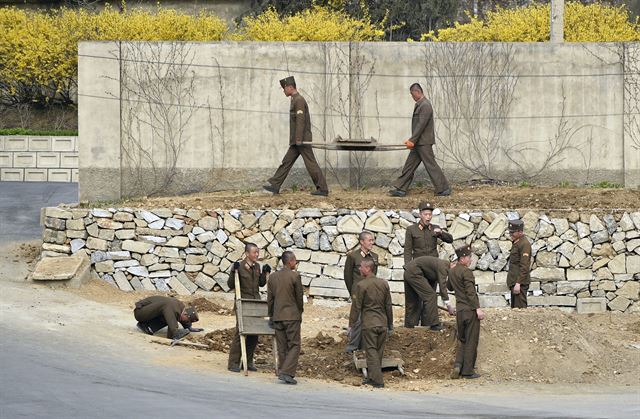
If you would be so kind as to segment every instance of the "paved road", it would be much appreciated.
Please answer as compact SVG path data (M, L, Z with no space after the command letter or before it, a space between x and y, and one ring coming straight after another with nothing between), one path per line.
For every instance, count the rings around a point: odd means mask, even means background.
M29 240L41 237L42 231L39 225L39 215L41 207L58 205L60 203L72 203L78 201L78 183L24 182L0 182L0 245L8 242Z
M174 418L178 417L199 418L319 418L330 417L353 418L399 418L418 417L422 418L575 417L596 418L603 417L628 418L640 416L638 394L622 394L557 396L552 394L523 396L519 395L486 394L441 396L427 393L351 390L347 388L327 388L315 383L303 382L294 388L257 376L247 378L237 375L183 370L176 366L151 365L143 360L135 363L135 354L121 360L83 339L83 343L55 333L44 334L30 325L12 325L6 312L0 319L0 372L0 418Z

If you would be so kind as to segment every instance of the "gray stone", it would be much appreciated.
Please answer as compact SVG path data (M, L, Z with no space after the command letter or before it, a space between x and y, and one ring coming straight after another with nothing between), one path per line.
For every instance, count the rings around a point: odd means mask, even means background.
M275 234L275 238L278 242L281 247L286 248L292 246L294 243L294 241L287 231L286 229L282 229Z
M189 241L188 237L184 236L175 236L168 240L164 245L170 247L185 248L189 246Z
M133 215L127 212L118 211L120 212L116 212L113 216L113 220L119 222L129 222L133 221L134 217Z
M389 246L392 240L388 235L384 234L378 234L376 235L375 244L378 246L387 249Z
M322 233L320 236L320 250L324 251L328 251L332 250L331 242L328 235L326 233Z
M130 285L132 286L135 291L144 291L145 289L143 285L140 280L136 277L133 277L130 281Z
M624 232L631 230L635 228L634 224L631 218L627 212L625 212L621 218L620 222L619 220L619 225Z
M312 263L317 263L331 265L337 265L340 259L340 255L336 253L313 252L310 258Z
M114 214L107 210L97 209L92 209L90 214L94 217L99 218L112 218Z
M158 256L151 254L143 254L140 260L140 264L144 266L149 266L157 263L159 259Z
M480 295L478 297L481 308L490 307L502 307L507 306L507 302L504 297L500 296Z
M536 262L539 267L548 267L550 268L557 267L558 254L554 252L539 251L536 256Z
M89 249L99 250L103 251L107 251L108 249L108 242L104 240L92 237L89 237L86 242L86 247Z
M481 294L504 294L510 292L506 282L500 282L496 281L496 283L486 284L478 284L478 292Z
M551 251L555 249L563 243L563 240L556 236L552 236L547 239L547 250Z
M323 226L333 226L337 224L337 220L336 216L325 216L320 219L320 225Z
M591 214L590 216L589 223L589 227L592 233L593 232L598 232L604 230L605 230L605 226L603 224L595 214Z
M339 233L348 233L359 234L364 229L364 224L360 218L355 215L346 215L339 219L337 223L337 229Z
M609 239L609 234L608 232L606 229L599 231L590 235L591 241L595 244L599 244L607 242Z
M603 218L604 223L609 234L613 234L617 229L617 224L613 215L611 214L605 214Z
M296 247L304 248L306 245L306 241L303 234L301 230L297 230L293 232L292 238L294 243Z
M140 282L145 291L155 291L156 289L152 282L149 278L143 278Z
M319 227L315 222L311 221L306 223L303 227L302 232L305 236L311 233L314 233L320 231Z
M56 207L48 207L44 209L44 215L45 217L49 217L63 219L67 220L73 218L73 216L72 212Z
M631 303L631 301L627 298L622 296L618 296L613 299L614 300L609 301L608 306L612 311L620 311L624 312Z
M497 239L502 236L505 231L507 227L507 220L505 215L501 214L493 220L489 226L488 226L484 232L484 235L491 239Z
M66 226L66 223L64 219L55 218L51 217L46 217L44 222L44 226L51 229L58 230L65 230Z
M148 227L152 229L158 229L158 230L163 228L165 223L165 220L161 219L158 220L148 224Z
M198 235L196 238L197 241L201 243L207 243L212 241L216 238L215 237L214 233L210 231L207 231Z
M144 219L148 224L158 221L159 219L160 221L160 217L148 211L144 210L141 210L136 213L136 217Z
M568 220L567 220L563 218L553 218L550 220L554 227L557 235L561 235L569 229L569 225Z
M148 271L151 272L165 271L169 269L170 269L170 265L166 263L157 263L148 267ZM163 276L165 275L160 275ZM169 276L171 275L166 275Z
M537 232L537 237L540 238L544 238L549 237L553 235L555 231L554 225L544 220L540 220L538 225Z
M309 289L309 295L312 296L326 297L335 298L344 298L346 299L350 297L348 292L346 289L326 288L317 287L311 286Z
M501 254L501 250L497 240L489 240L487 243L487 247L493 259L497 257Z
M583 290L588 289L589 281L557 281L556 284L556 293L560 295L571 294L575 294Z
M347 290L346 285L343 280L336 279L325 276L322 276L317 278L313 278L310 285L314 287L326 288L341 289Z
M225 231L226 229L230 234L234 234L242 229L242 223L241 223L235 218L231 215L229 214L225 214L223 218L223 223Z
M215 285L216 283L214 279L208 276L201 272L195 277L194 282L197 286L206 291L211 291Z
M303 208L299 210L298 210L296 214L296 218L321 218L322 214L319 209L315 208Z
M154 236L148 235L144 235L139 237L141 240L155 244L162 244L166 242L168 240L164 237Z
M528 298L529 305L534 306L563 306L574 307L576 304L576 300L577 300L575 296L563 296L546 295L542 296L532 296Z
M539 267L531 271L530 275L532 279L539 280L540 282L559 281L565 280L565 270L561 268L549 268Z
M614 281L612 280L602 280L604 281L600 281L598 285L598 289L606 291L614 291L616 290L616 286Z
M574 250L573 254L569 260L570 265L574 267L578 266L586 257L586 254L583 249L579 247L575 247Z
M91 263L94 264L105 260L109 260L109 256L106 252L102 251L96 251L91 254Z
M203 269L203 265L202 264L194 265L189 264L185 264L184 267L184 271L187 272L198 272L202 270ZM239 259L240 255L237 256L239 257L235 259Z
M624 285L616 291L616 294L631 300L636 301L639 299L640 287L640 283L636 281L629 281L624 283Z
M410 212L404 211L399 211L399 214L400 218L401 218L408 221L412 223L414 223L417 221L415 217Z
M593 247L593 244L589 238L583 238L578 241L577 245L583 250L587 253L590 253Z
M313 253L311 250L305 249L300 249L294 248L296 249L291 249L294 253L298 261L309 261Z
M631 253L632 252L637 248L640 247L640 239L633 239L626 242L626 246L627 252Z
M123 272L119 271L113 275L113 278L119 288L124 291L133 291L133 288L127 279L125 274Z
M608 267L611 272L611 273L616 274L626 273L626 259L624 254L622 254L615 257L608 263Z
M577 298L576 309L578 314L593 314L602 313L606 312L607 306L607 302L606 298Z
M115 237L116 237L120 240L127 240L134 239L135 237L135 230L131 229L126 229L124 230L119 230L115 232Z
M207 263L208 261L207 257L203 255L187 255L186 260L186 264L189 265L195 265Z
M581 269L575 270L569 269L566 273L568 282L569 281L588 281L592 279L593 278L593 274L592 270L588 269Z
M134 266L140 266L139 261L132 259L130 260L124 260L118 261L113 264L114 268L126 268Z
M184 221L179 219L173 218L168 218L165 223L165 226L174 230L180 230L184 227L185 223Z
M154 244L140 241L126 240L122 244L122 250L130 251L136 253L143 254L149 252L153 247Z
M307 222L303 219L294 219L286 228L286 230L291 234L292 234L296 231L301 230L306 223Z
M635 213L631 213L630 216L635 226L636 231L637 230L640 230L640 212L633 212Z
M474 271L475 283L478 284L491 284L495 283L495 276L493 272L487 271Z
M45 229L43 235L43 241L49 243L53 243L61 245L65 243L67 237L65 231L60 231L48 229Z
M187 211L186 216L196 221L200 220L205 214L202 210L192 208Z
M69 230L80 230L84 231L85 229L85 225L84 220L80 219L76 220L67 220L65 224L66 224L66 228Z
M500 254L493 263L491 263L489 267L491 271L497 272L501 271L506 265L507 263L507 256Z
M319 241L320 239L320 235L318 231L311 233L307 236L306 243L306 247L312 250L318 250L320 249L320 245Z
M489 267L494 261L490 253L486 253L478 260L477 265L477 269L484 270L490 269L489 268Z
M205 231L202 227L196 226L192 228L191 233L197 236L198 235L205 233Z
M474 229L474 224L459 217L457 217L453 222L448 232L452 235L454 240L462 239L468 236L473 233Z
M347 248L346 248L344 240L342 236L337 236L332 243L332 250L339 253L343 253L347 252Z
M178 295L188 296L192 294L192 293L188 288L183 285L181 281L176 278L178 277L171 277L167 283L171 289L175 291Z
M631 274L638 275L639 272L640 274L640 256L636 255L631 255L626 257L626 271Z
M148 277L149 273L146 267L142 266L131 266L126 269L129 273L135 276L144 277Z
M393 225L387 216L383 211L377 211L368 218L365 224L365 229L369 231L388 234L392 233L393 229Z
M488 251L488 247L487 247L486 243L481 240L475 240L471 245L472 251L477 255L481 255Z
M110 260L106 260L106 261L99 262L94 265L94 269L99 273L109 273L114 272L114 262Z
M579 237L580 238L588 237L591 232L590 229L588 225L581 222L577 222L576 225L576 230Z
M345 245L347 251L352 249L356 247L359 243L358 236L353 234L344 234L343 237Z
M218 229L219 224L218 219L210 216L206 216L201 218L198 222L198 226L202 228L206 231L214 231ZM225 226L229 231L229 226L227 226L226 221L227 223L227 218L231 219L231 217L227 217L226 219L225 217ZM232 219L235 221L235 218Z
M404 249L399 243L397 239L393 239L390 244L388 248L389 252L390 253L394 256L402 255L404 253Z
M71 253L75 253L79 250L85 247L85 240L81 239L74 239L70 241L70 245Z
M319 265L308 262L300 262L297 269L299 272L304 273L318 275L320 275L322 270L321 266Z

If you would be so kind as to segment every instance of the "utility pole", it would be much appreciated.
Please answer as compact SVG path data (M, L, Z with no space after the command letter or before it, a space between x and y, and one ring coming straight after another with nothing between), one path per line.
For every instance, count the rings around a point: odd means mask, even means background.
M564 16L565 4L564 0L551 0L550 15L550 41L553 42L560 43L564 42Z

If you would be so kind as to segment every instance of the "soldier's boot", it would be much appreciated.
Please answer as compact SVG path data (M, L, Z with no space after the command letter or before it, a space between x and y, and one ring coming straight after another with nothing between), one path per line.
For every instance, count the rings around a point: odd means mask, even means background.
M138 322L136 326L137 326L138 329L144 333L149 335L153 335L154 334L148 324L142 322Z
M263 189L274 194L279 194L279 188L271 184L265 184L267 185L263 185Z
M407 195L406 191L403 191L398 189L394 189L390 191L389 190L389 195L393 197L404 197Z
M432 325L430 326L430 330L433 331L439 331L443 328L441 323L437 323L439 324Z
M249 371L256 372L257 370L253 361L253 359L248 359L248 363L247 370Z
M292 376L285 374L280 374L278 378L285 383L288 384L294 385L298 383L297 382Z
M310 193L310 194L314 196L324 196L324 197L328 196L329 192L327 191L317 190Z
M460 377L461 370L461 366L456 364L453 368L451 372L450 377L452 379L459 379Z
M229 371L238 373L241 372L241 368L238 366L232 366L228 367L228 369Z
M189 334L191 332L187 329L178 329L173 337L173 340L179 340L183 338Z
M465 379L476 379L481 377L481 375L476 373L472 373L474 374L464 375L460 376Z

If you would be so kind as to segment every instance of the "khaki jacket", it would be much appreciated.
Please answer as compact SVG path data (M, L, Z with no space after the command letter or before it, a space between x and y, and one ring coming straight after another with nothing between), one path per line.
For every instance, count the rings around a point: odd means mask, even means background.
M448 289L455 292L456 302L456 309L458 312L474 310L480 308L479 301L476 290L475 283L475 279L472 271L465 266L458 263L454 268L450 269L447 284Z
M424 98L416 102L412 117L412 133L410 140L417 146L431 145L435 144L435 140L433 114L432 106L429 100Z
M311 142L312 140L311 124L310 117L309 108L306 101L299 93L296 93L291 96L290 117L290 137L289 144L294 145L298 142Z
M453 243L453 237L443 229L439 234L434 233L433 229L441 227L430 223L427 227L422 227L421 223L415 223L407 228L405 236L404 255L404 262L406 266L411 260L421 256L429 256L438 257L437 243L438 239L448 243Z
M354 292L353 291L362 278L359 270L360 262L364 259L371 259L375 263L373 274L376 275L378 266L378 255L371 251L366 256L362 256L362 252L360 246L347 254L344 270L344 280L350 295Z
M240 266L238 270L240 284L241 298L246 299L260 299L259 287L266 285L266 276L261 273L261 266L256 262L251 268L249 261L245 258L240 262ZM231 269L227 283L230 289L235 289L235 278L233 270Z
M358 320L361 315L362 329L377 327L386 327L389 329L393 328L393 318L392 305L390 291L387 281L373 276L360 281L355 288L352 303L349 322L350 327Z
M268 315L274 321L301 321L303 310L303 288L299 273L288 268L283 269L270 275L267 288L268 294L267 300L268 302Z
M449 262L432 256L421 256L414 259L405 266L405 275L421 276L432 281L437 281L441 297L443 301L448 301L447 282L447 278L449 270Z
M185 307L184 304L175 298L162 296L151 296L139 301L135 304L134 315L137 321L142 322L148 322L158 317L162 317L167 325L167 338L172 339L179 328L179 323L181 314Z
M514 287L516 283L520 283L522 285L530 285L530 271L531 253L532 249L529 240L523 236L514 242L510 252L508 273L507 280L507 284L510 288Z

